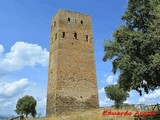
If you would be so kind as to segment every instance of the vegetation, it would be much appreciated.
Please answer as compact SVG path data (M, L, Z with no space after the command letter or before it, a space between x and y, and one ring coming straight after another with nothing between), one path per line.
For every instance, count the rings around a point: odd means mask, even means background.
M104 88L105 90L105 92L108 98L114 101L114 104L116 108L120 108L120 107L127 98L128 96L129 98L129 96L128 92L124 91L122 90L124 89L119 88L119 85L110 85L112 86L108 86Z
M31 115L31 116L35 117L36 113L37 113L36 110L37 101L31 96L25 95L27 96L25 96L21 98L17 101L16 108L15 112L20 115L25 115L27 118L30 113Z
M112 70L114 74L119 70L120 71L120 75L118 81L118 85L126 91L135 90L139 92L141 96L142 94L142 89L147 93L151 90L155 90L159 85L160 87L160 19L160 0L129 0L128 3L128 8L125 13L122 17L122 20L125 21L125 25L120 26L114 33L113 35L114 39L112 40L108 40L105 45L105 50L104 48L105 54L103 60L103 61L107 61L109 59L113 60L112 61L113 68Z
M114 108L110 107L111 108L102 108L87 110L85 111L73 112L60 115L51 117L49 118L43 118L29 119L26 120L30 120L107 120L105 119L110 120L116 120L120 119L125 120L132 120L135 118L133 117L135 112L137 111L133 108L128 109L129 112L132 112L132 115L128 116L130 115L121 115L123 116L117 115L103 115L104 110L116 112L121 111L119 112L123 112L127 111L126 109L116 110Z

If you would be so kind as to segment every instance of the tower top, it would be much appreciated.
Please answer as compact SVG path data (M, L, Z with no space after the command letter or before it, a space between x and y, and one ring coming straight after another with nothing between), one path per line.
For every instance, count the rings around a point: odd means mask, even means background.
M89 16L90 16L90 15L79 12L77 12L70 10L59 9L57 13L62 12L66 13L70 13L75 14L73 13L78 14Z
M59 16L60 17L64 16L65 17L72 18L73 16L77 18L77 19L80 18L78 19L84 18L89 19L87 20L91 21L91 16L87 14L82 13L69 10L59 9L58 9L57 13L52 17L51 26L53 24L54 20L55 19Z

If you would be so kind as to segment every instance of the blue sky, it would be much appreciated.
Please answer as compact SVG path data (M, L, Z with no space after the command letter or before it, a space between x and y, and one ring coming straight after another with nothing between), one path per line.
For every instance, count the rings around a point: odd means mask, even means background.
M94 38L94 48L96 64L96 72L98 84L99 100L100 106L108 106L113 104L113 101L110 100L105 96L103 87L108 86L106 85L116 84L118 74L115 75L111 72L112 68L111 61L103 62L102 59L104 55L103 44L105 39L112 38L112 34L119 26L123 24L123 21L121 21L121 17L124 13L127 7L127 0L120 1L114 0L72 0L63 1L61 0L7 0L1 0L0 3L0 115L16 115L13 110L15 109L15 105L18 99L26 94L34 96L38 102L37 111L38 113L42 113L42 116L45 116L46 97L47 87L48 63L49 48L50 28L52 16L57 12L59 8L85 13L91 15L92 19L93 32ZM158 97L160 97L160 91L157 90L147 95L143 94L140 98L138 93L134 91L130 91L130 97L124 102L133 104L134 103L141 103L152 104L159 102Z

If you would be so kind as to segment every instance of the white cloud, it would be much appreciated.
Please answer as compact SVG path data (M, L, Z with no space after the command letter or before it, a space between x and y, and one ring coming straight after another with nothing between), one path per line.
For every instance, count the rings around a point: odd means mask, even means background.
M115 76L111 75L106 79L106 82L111 84L113 81L114 77Z
M46 66L48 65L48 61L49 53L46 49L42 49L42 47L36 44L32 44L24 42L16 42L11 48L10 52L7 53L3 55L4 56L0 58L1 62L0 63L0 75L5 74L9 72L13 72L21 69L26 66L36 66L34 65L38 64L42 66ZM2 45L0 45L0 53L3 53L4 49Z
M46 92L44 87L34 83L30 81L26 78L24 78L13 82L7 83L0 83L0 109L0 116L1 114L8 115L15 115L17 114L13 111L16 109L16 104L19 98L20 98L26 95L33 96L37 101L37 112L40 113L41 113L41 117L44 116L45 116L46 108Z
M37 113L41 113L41 114L43 117L46 113L45 109L46 111L46 96L45 98L37 100Z
M138 95L137 91L133 90L132 89L129 93L129 96L132 97L134 97L137 93Z
M0 87L0 97L3 98L8 98L16 96L20 94L21 93L23 93L26 87L29 86L30 82L29 83L28 79L24 78L22 79L21 79L17 81L10 83L4 83L2 84L1 82Z
M117 84L117 81L113 83L114 85Z
M0 114L9 115L16 115L16 113L14 112L16 105L17 100L25 95L29 95L34 97L35 98L40 98L40 100L37 100L37 112L41 112L43 117L44 115L45 117L46 101L46 91L45 85L42 85L34 82L38 82L36 81L32 82L25 78L16 81L8 82L12 80L5 79L6 76L3 76L3 82L0 82L0 109ZM6 74L21 70L25 67L29 66L30 67L38 67L35 65L40 65L43 67L47 67L48 63L49 53L46 49L44 49L40 46L36 44L32 44L24 42L16 42L11 48L9 52L6 52L5 53L4 48L1 44L0 47L0 77L5 74ZM38 79L40 77L36 78L38 77L34 78L34 79Z
M98 90L99 95L100 94L104 94L105 92L104 87Z
M0 43L0 56L4 51L4 49L2 45Z
M109 106L113 105L113 101L108 98L103 99L105 100L101 100L100 99L99 104L101 107Z
M153 104L160 102L160 98L159 100L160 96L160 89L158 89L154 91L151 93L147 94L146 93L143 97L139 98L139 102L142 103L153 103L151 104L155 103Z
M16 104L16 103L20 97L21 97L25 94L27 89L31 86L31 82L26 78L22 78L22 79L12 82L6 83L2 83L1 81L0 86L0 104L1 102L0 106L1 110L0 108L0 114L9 115L16 115L16 113L14 112Z
M125 103L132 104L134 102L131 100L127 100L122 103Z
M118 79L117 75L111 75L106 78L106 82L109 84L117 84L117 79Z
M10 101L11 102L8 101L3 104L1 104L1 107L7 107L9 106L14 102Z
M40 106L46 105L46 98L42 98L44 99L41 99L36 103Z

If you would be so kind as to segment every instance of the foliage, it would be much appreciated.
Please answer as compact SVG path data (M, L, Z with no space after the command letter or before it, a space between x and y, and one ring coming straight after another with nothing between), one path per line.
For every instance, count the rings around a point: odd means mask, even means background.
M103 89L105 89L105 92L108 98L111 98L109 99L114 100L115 106L117 108L118 108L123 104L123 100L124 102L128 96L129 98L129 96L128 92L124 91L122 91L124 90L120 88L119 85L110 85L112 86L107 86Z
M25 95L27 96L25 96L21 98L17 101L16 108L15 112L20 115L24 114L24 116L25 114L27 118L30 113L31 115L31 116L35 117L36 113L37 113L36 110L37 101L31 96Z
M108 40L106 44L105 45L105 55L103 59L103 61L107 61L109 59L113 60L112 61L113 69L112 68L113 73L115 73L119 70L120 71L120 75L118 81L118 83L125 91L136 90L142 95L142 88L147 93L151 90L155 90L159 85L160 87L160 0L129 0L128 3L128 8L124 15L123 17L122 15L122 20L126 22L126 24L119 27L113 34L114 40Z

